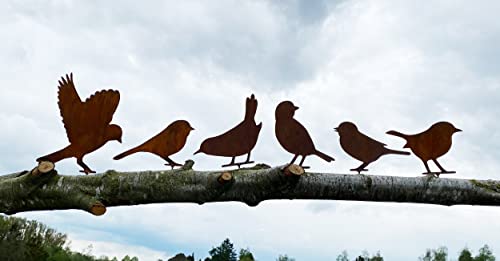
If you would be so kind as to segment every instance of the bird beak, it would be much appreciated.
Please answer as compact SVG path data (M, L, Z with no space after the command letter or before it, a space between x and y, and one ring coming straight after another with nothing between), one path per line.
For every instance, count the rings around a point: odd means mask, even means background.
M120 137L117 141L120 143L122 143L122 139Z
M335 131L338 132L338 128L334 128Z
M462 132L462 130L457 128L456 127L455 132Z
M191 132L192 130L196 130L192 127L190 127Z
M295 110L299 109L299 107L295 106L294 107Z
M195 155L201 152L202 152L201 149L197 150L193 155Z

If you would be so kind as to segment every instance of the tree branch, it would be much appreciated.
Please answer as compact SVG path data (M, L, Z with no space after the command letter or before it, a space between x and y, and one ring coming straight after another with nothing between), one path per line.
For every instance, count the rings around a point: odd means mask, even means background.
M305 173L303 169L296 165L272 168L262 164L249 168L227 171L196 171L192 169L193 161L188 161L181 169L160 171L120 172L111 170L101 174L84 176L66 176L57 174L56 170L44 168L45 174L35 170L0 176L0 212L7 214L36 210L79 209L98 215L105 214L106 207L156 203L189 202L197 203L235 201L243 202L250 206L255 206L264 200L279 199L342 200L391 202L403 202L448 205L500 205L500 181L439 178L425 176L419 177L407 177L345 174Z

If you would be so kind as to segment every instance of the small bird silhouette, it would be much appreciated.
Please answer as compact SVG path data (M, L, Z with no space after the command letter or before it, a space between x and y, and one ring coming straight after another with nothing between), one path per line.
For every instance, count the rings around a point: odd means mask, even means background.
M124 152L114 157L113 160L119 160L127 156L137 152L148 152L156 155L167 161L166 167L171 165L172 169L176 166L183 166L168 157L178 152L185 146L187 138L190 132L195 129L185 120L177 120L168 125L164 130L140 145Z
M77 164L83 168L80 172L87 174L96 172L88 167L82 160L85 155L94 151L101 147L109 141L114 140L121 142L122 130L118 125L110 124L112 120L113 115L117 108L120 97L119 92L115 90L101 90L92 95L83 102L75 89L72 72L69 76L63 77L59 80L58 103L64 126L70 143L67 147L48 155L38 158L37 161L49 161L54 163L66 158L75 157L77 160Z
M392 130L387 132L388 134L403 138L407 141L404 148L410 148L414 154L422 160L427 171L425 174L437 174L437 175L445 173L455 173L455 171L447 171L441 166L437 160L439 157L447 153L451 147L452 143L452 134L462 131L449 122L439 122L434 124L428 129L420 134L408 135ZM427 163L428 160L432 160L442 172L431 172Z
M295 111L299 108L289 101L282 101L277 107L275 113L276 120L275 127L275 133L279 142L285 150L295 155L290 163L292 165L300 154L302 158L299 164L301 167L307 155L315 155L328 162L334 161L335 159L321 152L316 149L312 140L305 127L299 122L293 118Z
M337 131L340 137L340 144L344 151L352 157L363 162L360 166L350 170L359 172L363 171L367 171L366 167L371 163L375 161L380 157L387 154L411 155L409 152L394 150L386 148L386 144L382 143L371 138L360 132L355 124L351 122L343 122L334 130Z
M194 153L195 154L202 152L209 155L229 157L232 157L231 162L228 164L222 165L222 167L235 166L239 167L244 164L254 163L250 159L252 149L255 147L260 131L262 127L262 123L256 124L254 117L256 113L258 103L253 93L251 96L246 98L246 108L244 120L236 126L223 134L209 138L202 142L199 150ZM247 159L243 162L235 163L235 157L247 154Z

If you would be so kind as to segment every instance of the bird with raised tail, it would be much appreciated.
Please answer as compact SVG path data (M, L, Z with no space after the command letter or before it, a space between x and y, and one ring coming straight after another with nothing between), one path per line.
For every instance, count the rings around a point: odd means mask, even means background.
M241 165L246 164L255 163L250 160L251 152L255 146L263 123L256 124L255 117L258 103L253 93L251 96L246 98L246 106L245 115L243 121L233 128L224 133L214 137L208 138L202 142L199 150L194 153L195 154L203 152L208 155L231 157L230 163L221 166L223 167L236 166L240 168ZM235 162L235 157L247 154L247 159L243 162Z
M308 132L304 126L294 118L295 110L300 109L290 101L283 101L276 107L275 114L276 121L275 124L275 133L279 142L284 149L294 155L290 164L293 164L300 154L302 158L299 165L307 169L307 167L302 166L306 157L309 155L315 155L328 162L334 161L334 158L316 149L312 140Z
M77 164L83 168L80 172L87 174L96 172L86 165L83 160L84 156L98 149L109 141L115 140L121 143L122 129L117 125L110 123L119 103L120 96L118 91L114 90L102 90L95 93L82 102L75 88L72 73L59 80L58 100L58 104L64 125L70 145L60 150L37 159L38 162L43 161L48 161L55 163L63 159L74 157L77 159Z
M189 134L193 129L187 120L177 120L168 125L164 130L143 143L114 157L113 160L119 160L125 157L138 152L146 152L151 153L160 157L166 161L166 166L171 166L172 170L176 166L183 166L169 158L170 156L180 151L185 145Z
M392 130L386 133L392 135L405 139L407 141L403 148L410 148L413 153L419 158L421 159L427 171L422 174L436 174L434 175L457 173L454 171L448 171L441 166L437 160L440 157L447 153L450 149L452 145L452 137L456 132L460 132L462 131L449 122L439 122L434 124L427 130L417 134L409 135ZM431 172L427 162L431 159L441 171L439 172Z
M410 152L394 150L386 148L386 144L380 142L371 138L360 132L355 124L351 122L342 122L335 130L339 135L340 139L339 139L342 149L350 156L362 162L360 166L350 170L360 173L363 171L369 171L366 168L369 164L375 161L384 155L391 154L406 155L410 155Z

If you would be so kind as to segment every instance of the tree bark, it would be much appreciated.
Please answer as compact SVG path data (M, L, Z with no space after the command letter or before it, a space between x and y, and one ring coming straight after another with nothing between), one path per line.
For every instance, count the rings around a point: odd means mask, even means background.
M59 175L55 169L42 174L35 170L0 176L0 213L11 214L26 211L68 209L80 209L99 216L105 213L106 207L156 203L189 202L197 203L235 201L243 202L250 206L255 206L264 200L281 199L342 200L388 202L402 202L447 205L487 205L496 206L500 205L500 181L438 178L432 176L412 177L385 176L350 174L309 173L295 165L271 168L263 164L250 168L219 171L196 171L192 169L193 161L189 161L180 169L160 171L120 172L111 170L101 174L71 176Z

